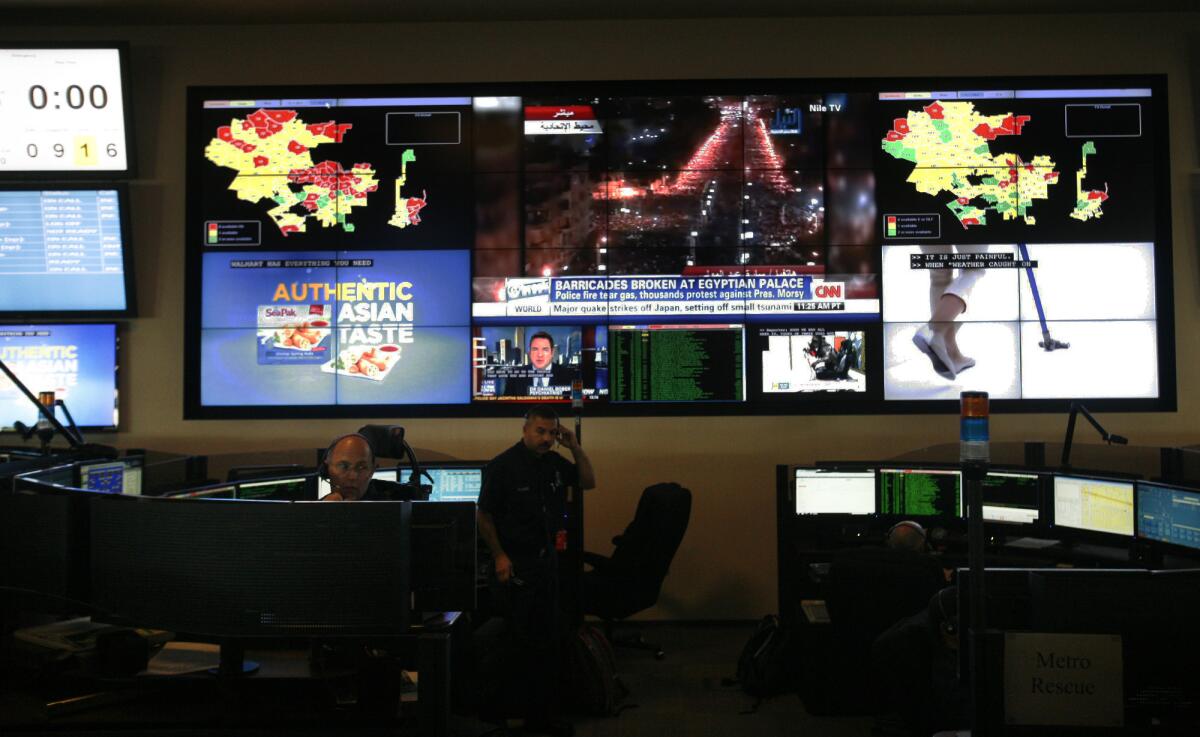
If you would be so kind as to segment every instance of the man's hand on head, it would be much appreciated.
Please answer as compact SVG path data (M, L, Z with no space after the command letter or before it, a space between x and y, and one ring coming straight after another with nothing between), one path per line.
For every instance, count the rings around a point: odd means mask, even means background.
M564 426L559 426L558 431L558 441L566 448L572 451L577 450L580 446L577 438L572 430Z

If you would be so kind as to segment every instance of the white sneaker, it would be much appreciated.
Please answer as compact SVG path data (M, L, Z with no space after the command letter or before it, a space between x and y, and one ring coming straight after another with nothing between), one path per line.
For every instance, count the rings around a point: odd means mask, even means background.
M915 346L931 360L934 369L937 373L947 375L952 379L956 374L955 364L949 360L943 339L933 333L932 329L927 324L922 326L917 330L912 339Z

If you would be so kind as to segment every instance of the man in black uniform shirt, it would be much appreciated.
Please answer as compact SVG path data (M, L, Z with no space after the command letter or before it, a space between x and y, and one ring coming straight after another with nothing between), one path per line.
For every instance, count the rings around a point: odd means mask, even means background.
M524 717L525 731L555 734L571 734L571 725L550 720L558 668L558 552L565 548L564 518L567 486L573 486L581 491L595 487L593 466L572 431L560 425L555 410L540 404L527 412L521 440L492 460L484 470L483 483L478 503L478 530L494 556L494 570L490 582L497 608L506 619L515 661L508 683L513 687L504 707ZM573 455L574 464L551 450L557 441Z

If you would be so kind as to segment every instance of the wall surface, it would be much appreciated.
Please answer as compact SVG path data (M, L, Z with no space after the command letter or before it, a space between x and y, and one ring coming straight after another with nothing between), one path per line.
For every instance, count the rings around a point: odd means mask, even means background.
M1197 170L1192 86L1198 62L1189 55L1200 29L1200 13L1113 16L937 17L551 23L213 27L27 28L27 37L46 40L125 39L131 43L140 178L131 186L140 317L129 322L122 342L122 433L94 439L115 445L197 453L315 447L359 425L354 421L182 421L183 379L185 91L189 85L857 76L1160 73L1169 74L1179 413L1105 416L1107 427L1145 446L1199 443L1200 378L1192 368L1200 357L1200 301L1192 181ZM678 480L696 494L692 522L658 605L643 617L672 619L746 619L777 609L775 590L774 464L829 458L882 458L958 437L956 416L901 416L588 419L585 440L601 480L587 500L587 546L602 553L631 517L640 489L657 480ZM399 416L415 446L462 458L489 458L518 438L519 420L410 420ZM1059 440L1066 420L1060 415L1005 415L992 418L993 440ZM1112 361L1139 360L1114 348Z

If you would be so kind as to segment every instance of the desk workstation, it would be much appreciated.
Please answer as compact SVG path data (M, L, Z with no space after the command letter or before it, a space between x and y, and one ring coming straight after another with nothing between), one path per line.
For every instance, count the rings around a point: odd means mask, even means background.
M1177 478L1148 480L1128 472L1046 468L1013 464L989 467L981 482L985 611L988 641L988 720L1005 721L1004 644L1005 633L1105 633L1119 636L1124 663L1124 724L1143 730L1155 724L1193 724L1200 683L1190 666L1178 667L1200 652L1200 639L1191 623L1200 604L1194 584L1200 568L1200 484ZM966 623L970 615L967 512L963 467L930 461L938 453L913 453L921 459L777 467L780 617L799 637L796 677L808 710L834 714L870 710L872 700L850 686L881 656L881 649L903 621L927 616ZM956 645L959 684L969 684L968 647ZM908 540L895 540L908 527ZM939 596L950 585L958 592Z
M422 734L445 734L450 705L450 637L461 615L476 609L475 507L469 482L445 482L448 501L317 503L319 481L314 475L242 480L161 490L146 482L171 475L138 455L110 460L70 464L16 477L13 491L2 495L6 692L19 680L13 664L45 688L7 694L25 707L4 712L7 727L69 724L139 722L145 700L178 703L179 711L149 710L169 723L207 724L214 718L208 710L189 707L190 700L213 689L228 696L232 682L248 693L285 689L275 696L309 706L288 718L397 722L403 685L415 681L416 707L406 724L418 724ZM76 619L72 643L91 637L91 648L55 649L56 626L12 629L14 624L40 621L49 614L90 617L91 626ZM210 643L190 653L206 652L216 675L167 674L182 643ZM239 697L229 704L233 722L277 721L280 715L258 713ZM226 683L223 687L204 685L206 679ZM181 457L169 462L197 464Z

